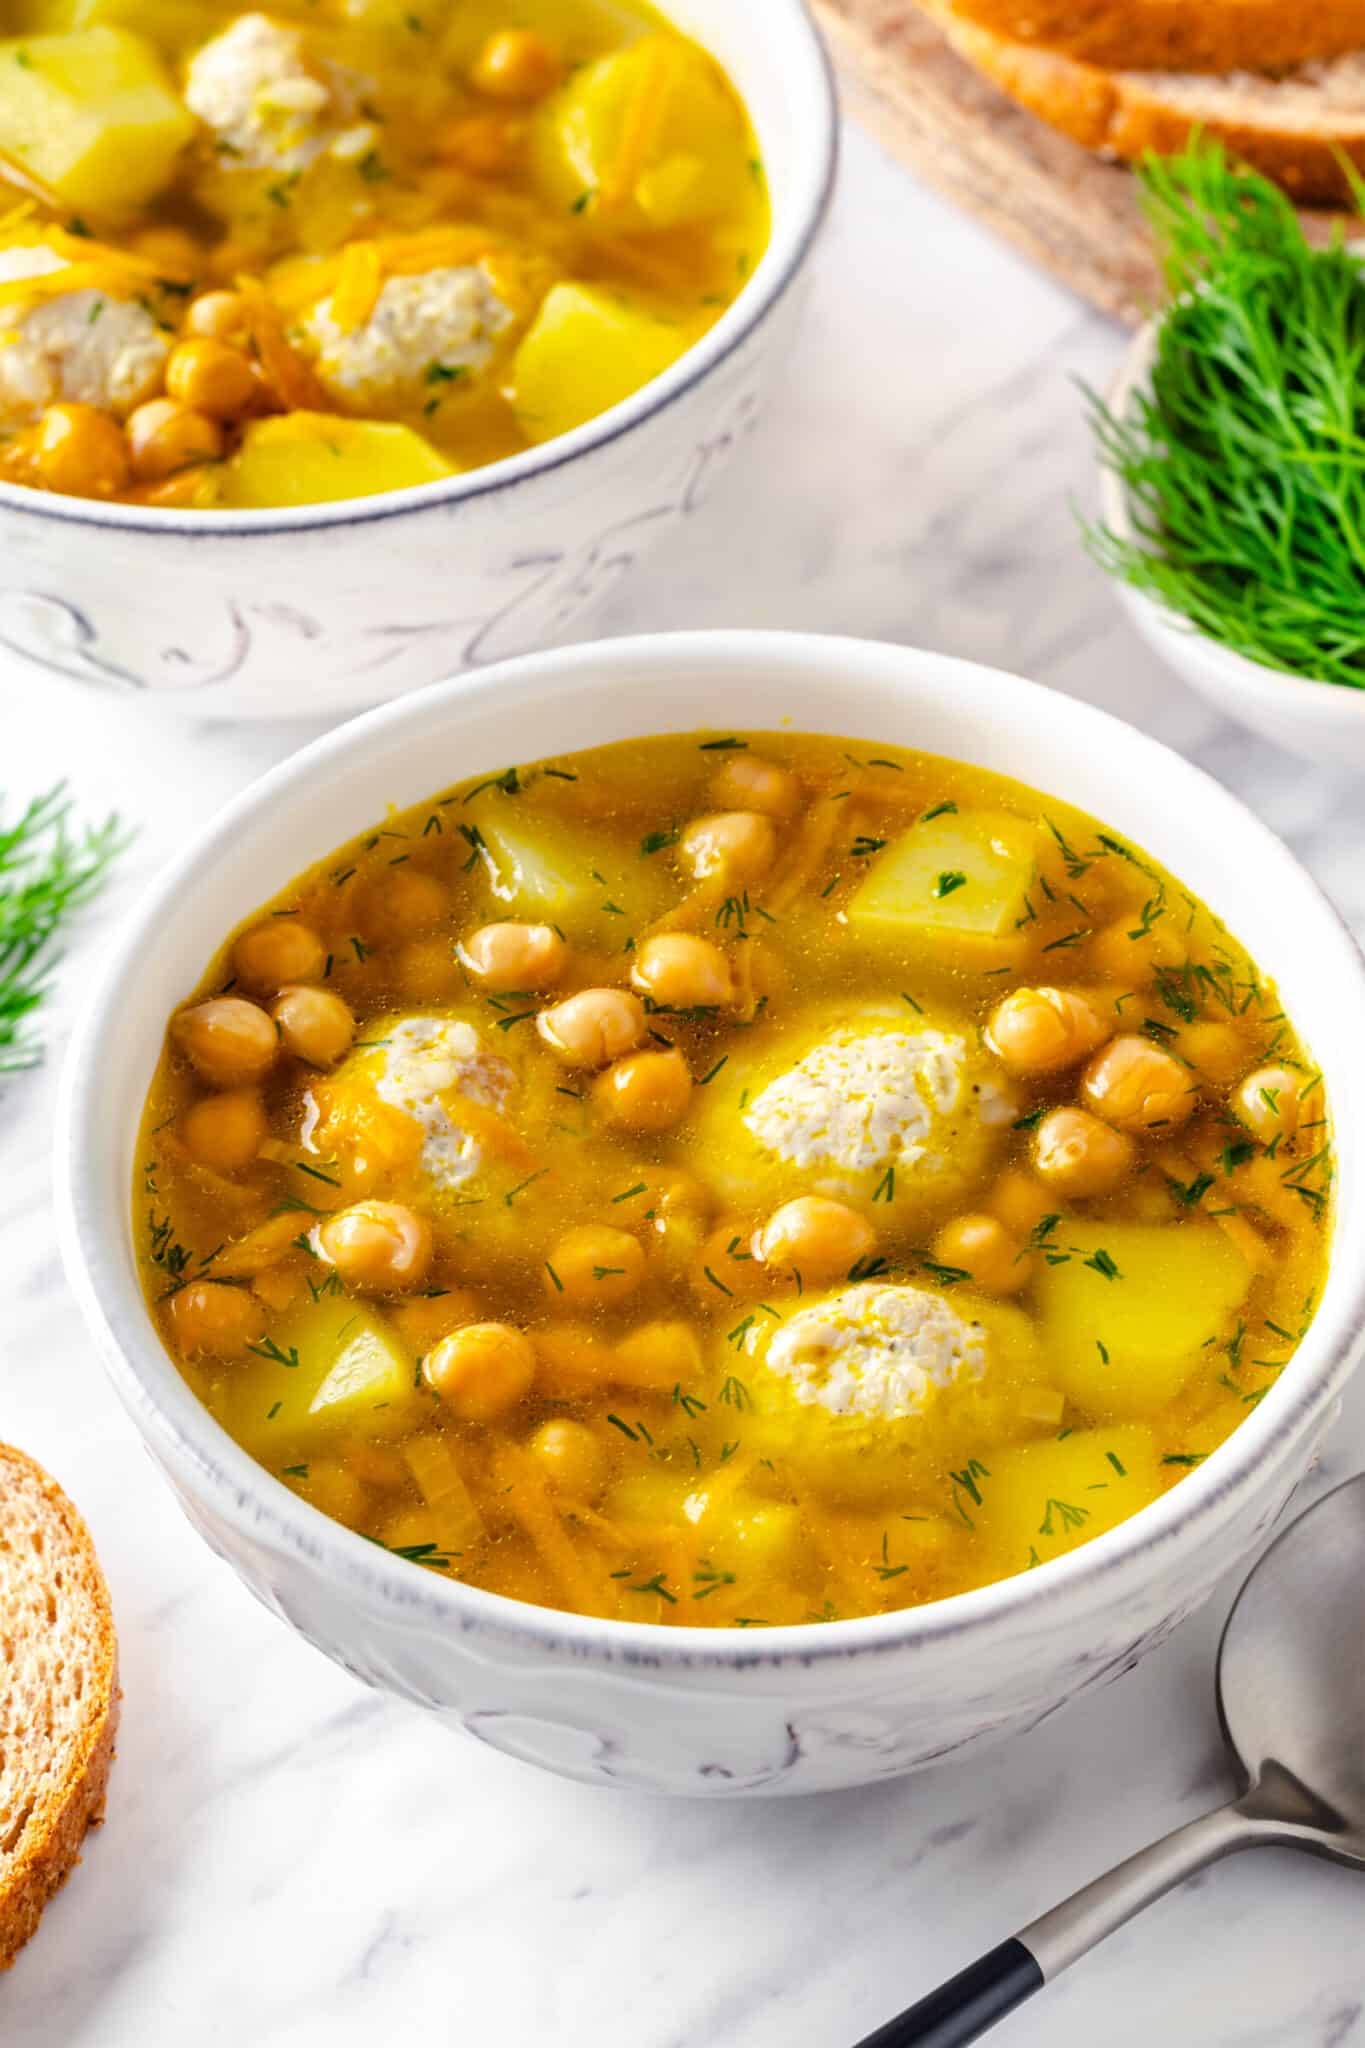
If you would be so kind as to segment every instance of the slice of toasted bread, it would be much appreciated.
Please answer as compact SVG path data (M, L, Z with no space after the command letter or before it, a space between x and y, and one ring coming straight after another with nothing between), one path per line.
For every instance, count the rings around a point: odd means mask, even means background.
M107 1588L84 1523L58 1485L24 1454L0 1445L0 1970L7 1968L36 1928L45 1905L76 1863L87 1829L102 1819L118 1713L117 1652Z
M1365 46L1365 0L949 0L950 11L961 19L1009 40L1110 69L1270 73L1317 59L1340 55Z
M919 0L959 53L1029 111L1092 150L1134 162L1150 150L1165 155L1181 149L1197 131L1222 142L1231 153L1277 181L1299 200L1310 202L1350 201L1350 184L1337 153L1365 170L1365 47L1339 58L1300 66L1278 77L1237 73L1224 76L1132 70L1110 71L999 36L961 18L949 0Z

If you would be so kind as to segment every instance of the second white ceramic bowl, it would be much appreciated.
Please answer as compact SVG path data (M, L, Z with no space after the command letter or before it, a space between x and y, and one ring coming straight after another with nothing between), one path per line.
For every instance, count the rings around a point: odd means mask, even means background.
M1256 731L1288 751L1326 768L1365 770L1365 691L1307 678L1260 664L1217 642L1142 592L1120 581L1117 593L1140 633L1163 660L1228 717ZM1136 333L1108 396L1109 407L1116 417L1123 417L1149 377L1156 352L1156 322L1149 322ZM1113 470L1100 464L1100 493L1103 522L1122 541L1136 538L1125 487Z
M1045 786L1164 860L1224 918L1271 976L1325 1075L1340 1159L1335 1241L1349 1252L1365 1231L1365 965L1332 908L1281 844L1221 786L1158 744L1091 707L998 672L895 646L785 635L717 633L614 641L530 658L430 690L357 721L287 761L239 798L173 863L128 923L77 1034L65 1076L58 1137L59 1227L70 1277L123 1400L194 1524L269 1608L359 1677L424 1705L493 1746L587 1781L714 1796L846 1786L907 1770L1037 1722L1075 1695L1124 1672L1203 1599L1268 1526L1309 1464L1363 1340L1365 1264L1338 1256L1309 1334L1280 1380L1229 1441L1161 1501L1069 1556L1030 1573L916 1610L829 1625L736 1631L655 1628L538 1609L426 1574L321 1516L255 1463L200 1406L163 1348L138 1289L130 1212L139 1117L169 1012L194 983L225 933L307 865L435 785L590 744L704 726L802 729L929 750Z
M749 108L773 205L771 243L749 282L715 327L664 374L606 414L543 446L446 482L339 504L236 514L198 514L64 498L0 483L0 647L49 670L99 687L155 693L158 703L196 717L317 718L374 704L458 670L556 642L582 627L644 556L701 510L715 479L749 431L797 318L805 265L830 197L838 125L828 64L803 0L658 0L661 12L716 55Z

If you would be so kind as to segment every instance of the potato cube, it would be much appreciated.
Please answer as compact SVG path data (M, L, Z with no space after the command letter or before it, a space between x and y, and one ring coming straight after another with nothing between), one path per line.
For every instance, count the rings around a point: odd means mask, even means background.
M1178 1225L1063 1222L1049 1241L1049 1253L1058 1263L1037 1262L1035 1286L1050 1377L1082 1409L1096 1417L1152 1416L1177 1396L1245 1298L1253 1274L1241 1252L1217 1224L1187 1220Z
M50 35L103 26L124 27L152 43L165 55L176 55L208 39L223 26L223 15L207 0L25 0L14 23L17 28Z
M632 859L628 866L608 860L600 839L541 816L532 826L503 795L492 794L468 807L465 814L480 834L479 852L500 915L550 923L562 929L572 942L593 942L619 950L642 922L660 913L666 900L667 874L658 863Z
M1018 1572L1061 1555L1122 1522L1161 1492L1159 1459L1152 1431L1131 1425L1072 1432L1061 1437L997 1451L971 1469L971 1489L957 1491L960 1513L972 1524L1002 1574Z
M609 409L668 368L688 348L699 330L691 325L665 323L614 291L575 282L553 286L517 350L513 365L513 401L520 425L532 440L542 442L558 436Z
M321 413L298 411L250 423L239 451L224 467L218 503L240 509L300 505L356 498L441 480L457 473L418 433L401 424L347 419Z
M653 35L574 70L561 89L546 102L532 132L532 164L539 188L552 203L580 214L585 230L612 233L693 223L726 212L748 191L750 143L739 107L704 53L675 38Z
M326 1441L343 1428L361 1429L370 1434L396 1434L408 1427L421 1398L416 1389L414 1361L383 1316L343 1294L326 1291L275 1326L244 1367L235 1369L225 1397L224 1424L258 1454L272 1459L278 1448Z
M159 56L149 44L121 27L97 26L66 34L0 41L0 147L75 208L130 214L157 194L172 178L179 155L194 134L194 121L171 87Z
M947 813L916 823L877 857L848 904L849 923L868 937L912 939L968 948L974 960L977 948L1013 940L1033 873L1037 848L1036 829L1026 821L1002 812Z

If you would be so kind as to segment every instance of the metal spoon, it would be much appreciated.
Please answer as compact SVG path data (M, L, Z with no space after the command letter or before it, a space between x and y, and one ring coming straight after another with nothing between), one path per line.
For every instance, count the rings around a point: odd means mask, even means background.
M1239 1593L1225 1627L1218 1655L1217 1695L1224 1733L1235 1755L1243 1790L1233 1802L1186 1824L1085 1887L859 2043L859 2048L964 2048L1114 1930L1192 1873L1235 1851L1263 1845L1293 1846L1365 1869L1365 1478L1363 1473L1336 1489L1291 1524L1266 1551Z

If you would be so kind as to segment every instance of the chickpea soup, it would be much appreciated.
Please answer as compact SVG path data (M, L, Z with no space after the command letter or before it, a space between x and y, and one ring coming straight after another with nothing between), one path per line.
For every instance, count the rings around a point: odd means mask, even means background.
M1066 805L984 771L863 741L707 733L614 745L475 779L385 823L297 880L233 935L171 1024L145 1113L133 1215L149 1307L184 1376L225 1429L301 1498L420 1567L520 1600L633 1621L724 1627L816 1622L905 1608L1049 1563L1152 1502L1213 1452L1274 1384L1311 1320L1326 1262L1333 1172L1324 1088L1270 985L1216 918L1145 854Z
M763 169L745 111L718 65L639 0L291 0L263 12L212 0L14 0L0 49L0 255L6 345L0 351L0 475L9 482L81 496L213 511L335 501L440 480L560 435L606 410L664 371L721 316L764 251L770 223Z

